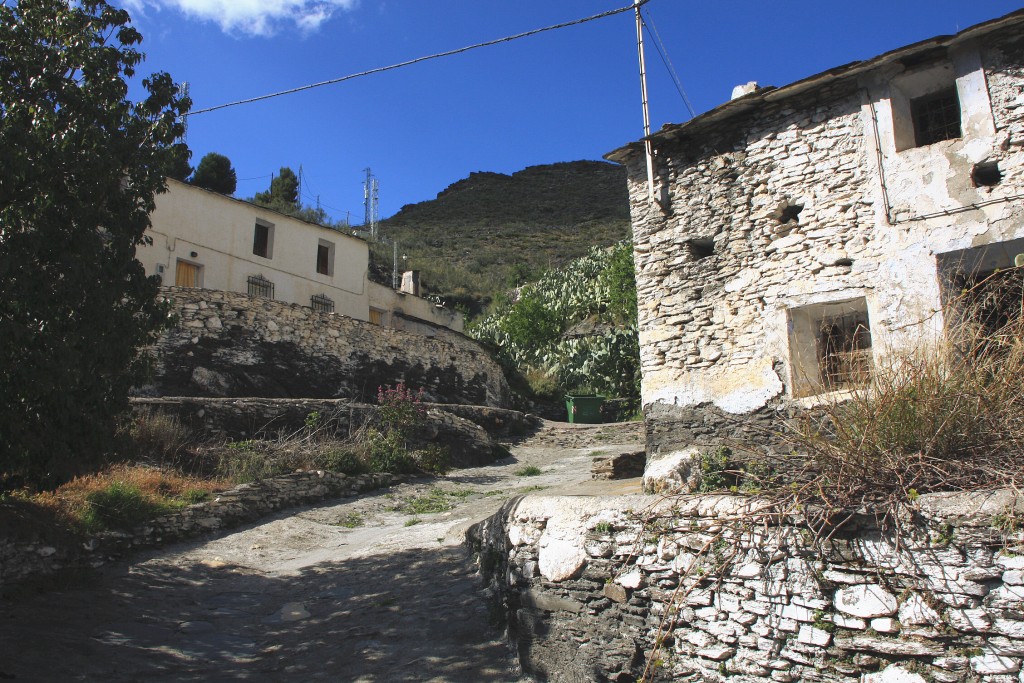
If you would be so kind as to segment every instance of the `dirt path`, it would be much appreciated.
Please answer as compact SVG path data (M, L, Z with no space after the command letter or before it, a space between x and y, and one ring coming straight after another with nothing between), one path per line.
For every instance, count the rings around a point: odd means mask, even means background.
M355 499L288 511L220 536L169 547L105 570L93 586L0 602L0 678L30 681L246 680L275 681L520 681L518 671L462 542L466 528L493 513L511 496L531 493L573 495L636 491L639 481L596 482L589 479L593 456L640 449L640 424L589 426L549 423L534 438L512 447L512 457L487 467L456 471L441 479L408 483Z

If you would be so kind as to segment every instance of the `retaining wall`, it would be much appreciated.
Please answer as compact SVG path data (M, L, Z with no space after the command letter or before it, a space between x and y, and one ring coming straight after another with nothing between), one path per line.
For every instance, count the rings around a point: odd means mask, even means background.
M335 314L318 312L302 306L230 292L172 287L163 290L176 316L175 325L153 346L154 364L151 383L138 389L140 395L295 398L347 398L366 402L375 398L378 387L403 381L414 390L423 389L427 401L504 407L510 404L510 392L500 367L477 343L458 333L439 328L432 337L393 329Z
M923 495L898 534L868 517L854 520L825 543L812 544L813 533L798 520L764 520L736 526L750 502L736 496L574 498L533 496L510 501L498 515L472 529L471 535L502 599L524 670L550 681L635 681L647 670L647 680L768 682L815 681L842 682L1017 681L1024 656L1024 557L1013 551L1022 541L1019 522L1024 500L1006 491L977 494Z

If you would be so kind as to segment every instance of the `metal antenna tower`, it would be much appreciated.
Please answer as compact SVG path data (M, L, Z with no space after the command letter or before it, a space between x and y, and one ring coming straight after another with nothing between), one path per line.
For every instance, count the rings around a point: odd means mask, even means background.
M181 141L187 144L187 139L189 123L189 116L184 116L182 121L184 129L181 139ZM190 98L190 84L186 81L180 85L179 90L180 94L185 98Z
M365 169L366 179L364 183L364 229L369 231L372 239L376 240L378 237L377 231L379 196L379 187L377 178L372 173L372 169L368 167Z

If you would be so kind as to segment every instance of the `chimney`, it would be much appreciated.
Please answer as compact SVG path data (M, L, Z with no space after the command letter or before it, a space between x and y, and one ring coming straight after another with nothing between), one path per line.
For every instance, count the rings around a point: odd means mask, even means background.
M732 91L731 100L734 100L754 92L759 88L757 81L751 81L747 83L735 86Z
M402 281L400 290L401 292L415 296L420 296L420 272L416 270L405 271L402 276Z

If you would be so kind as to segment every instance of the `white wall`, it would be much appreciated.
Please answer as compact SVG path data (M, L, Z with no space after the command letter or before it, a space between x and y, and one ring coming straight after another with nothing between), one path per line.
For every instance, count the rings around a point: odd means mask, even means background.
M367 272L368 248L364 241L341 232L315 225L242 201L168 179L168 191L156 197L156 210L151 214L152 226L148 232L154 243L139 248L137 255L149 275L161 272L165 285L174 285L178 260L201 266L201 287L246 293L248 276L261 275L274 283L276 300L308 306L313 295L323 295L335 301L335 312L361 320L368 320L369 305ZM273 226L272 248L267 259L253 254L254 229L257 222ZM334 263L329 276L317 273L317 248L322 240L333 244Z
M395 313L425 321L460 332L464 331L464 316L460 313L437 305L431 301L375 283L369 282L370 307L389 312L383 324L399 329L410 331L420 330L426 333L428 327L394 314Z

